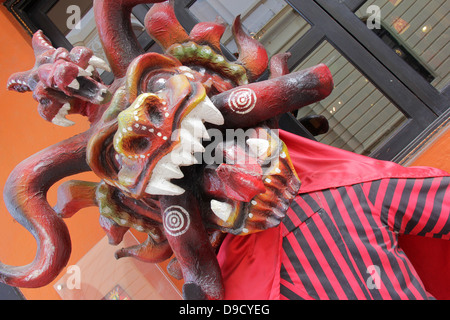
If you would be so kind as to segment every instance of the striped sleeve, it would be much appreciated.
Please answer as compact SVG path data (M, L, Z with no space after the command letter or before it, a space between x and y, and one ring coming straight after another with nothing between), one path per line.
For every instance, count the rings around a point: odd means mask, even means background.
M436 178L400 179L383 179L363 184L363 188L375 209L380 215L381 221L388 226L390 230L403 234L407 234L424 236L447 239L450 239L450 177L434 177Z

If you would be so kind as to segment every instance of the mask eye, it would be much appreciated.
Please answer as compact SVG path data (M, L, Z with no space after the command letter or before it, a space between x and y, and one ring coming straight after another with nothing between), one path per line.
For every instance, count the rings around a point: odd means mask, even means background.
M143 76L143 80L141 83L142 92L151 93L155 93L161 90L165 89L165 87L167 80L175 74L174 72L169 72L161 70L159 70L151 72L144 77Z

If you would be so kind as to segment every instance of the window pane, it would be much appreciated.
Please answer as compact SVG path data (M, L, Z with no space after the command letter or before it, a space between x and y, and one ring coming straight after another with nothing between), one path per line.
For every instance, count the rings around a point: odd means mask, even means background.
M304 69L321 63L325 63L329 67L334 79L334 89L330 96L318 103L299 109L297 117L301 118L309 115L318 114L325 116L329 120L330 129L327 133L316 137L318 141L343 149L366 155L370 154L378 146L394 131L403 124L406 118L380 91L328 42L325 41L298 66L296 70Z
M368 17L367 8L371 5L376 5L380 10L381 26L377 29L371 29L376 33L384 40L388 40L392 49L434 86L439 90L442 90L450 80L450 59L449 55L450 49L449 37L450 11L450 2L445 0L368 0L355 14L363 20ZM424 75L424 70L428 72L429 76Z
M269 55L269 57L280 52L285 52L310 29L310 25L295 11L283 0L250 1L234 0L198 0L189 8L200 21L215 21L216 17L220 17L229 25L222 38L222 44L226 47L233 53L237 53L237 47L232 36L231 27L236 16L241 15L241 20L245 31L264 45Z

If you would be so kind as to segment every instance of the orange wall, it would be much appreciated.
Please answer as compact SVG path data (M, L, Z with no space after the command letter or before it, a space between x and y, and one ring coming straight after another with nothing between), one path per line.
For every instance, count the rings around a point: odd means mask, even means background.
M8 176L15 166L23 160L44 148L64 139L86 130L88 126L87 121L70 128L61 128L45 121L37 113L37 102L32 99L31 93L20 94L6 90L6 84L9 77L12 73L31 69L34 64L34 55L30 43L30 38L10 15L4 7L0 4L0 44L0 101L3 122L0 126L0 150L1 158L0 181L0 189L2 190ZM36 244L33 238L22 226L15 222L6 209L4 202L0 200L0 261L12 265L23 265L32 261L35 254ZM98 213L95 209L84 211L67 221L73 244L73 252L69 265L75 264L90 248L104 236L103 230L98 226ZM22 291L27 299L59 299L54 288L50 285L41 289L23 289ZM96 181L90 174L84 174L77 177L81 179ZM53 188L50 192L50 203L55 204L55 192Z
M8 176L15 166L28 157L49 146L86 130L89 126L88 122L80 116L68 116L77 122L75 126L67 128L58 127L42 119L37 112L37 103L32 97L31 93L19 93L6 90L6 84L10 75L16 72L28 70L32 68L35 62L30 37L4 7L0 4L0 65L0 101L3 121L0 127L0 153L1 157L0 176L0 189L2 191ZM33 237L11 217L7 210L2 197L0 201L0 262L11 265L24 265L29 263L33 260L37 246ZM72 240L72 254L67 266L74 265L98 242L106 235L98 223L99 213L97 208L89 208L81 211L71 218L66 220ZM48 286L37 289L20 289L27 299L61 299L52 286L66 273L64 272ZM76 179L91 181L99 180L93 173L83 173L64 180ZM56 202L56 186L49 191L49 201L53 206ZM141 241L145 240L142 234L133 234ZM174 280L175 285L180 289L183 282ZM161 264L163 271L165 271L165 264Z
M450 172L450 125L447 119L447 125L440 128L439 129L438 137L432 140L429 145L425 146L425 150L421 152L412 160L411 165L420 166L433 166Z

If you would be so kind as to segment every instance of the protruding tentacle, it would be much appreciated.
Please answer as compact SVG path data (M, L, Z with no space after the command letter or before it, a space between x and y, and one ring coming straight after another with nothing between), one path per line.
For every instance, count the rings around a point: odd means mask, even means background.
M54 208L55 212L62 218L68 218L72 217L75 213L84 208L93 206L97 206L96 197L96 191L98 183L83 181L71 180L64 183L58 188L57 193L57 203Z
M213 249L216 253L218 252L221 245L227 234L219 230L213 230L209 235L209 240ZM183 273L181 269L180 265L176 257L173 257L167 266L167 270L169 274L173 277L178 280L182 280L183 278Z
M194 194L186 190L186 194L179 196L162 196L161 201L164 229L168 240L180 265L185 283L183 289L183 295L185 299L219 299L223 298L223 286L220 268L217 261L215 253L203 224L198 203Z
M111 219L106 217L102 215L100 215L99 221L100 225L107 235L109 242L109 244L113 245L117 245L122 242L123 238L125 234L129 229L129 227L124 227L119 225Z
M166 2L153 5L147 14L145 20L145 24L147 31L152 38L165 50L173 44L188 41L189 37L185 30L176 18L174 10L174 1L171 0Z
M242 86L222 93L212 97L211 100L224 116L226 128L243 128L250 127L284 113L298 109L306 105L322 100L330 94L333 88L333 82L331 74L328 68L323 64L314 67L279 77Z
M243 30L240 18L240 16L237 16L234 22L233 27L233 32L239 52L239 57L237 62L244 66L247 70L247 75L251 83L261 76L263 72L267 69L268 63L269 61L267 52L263 45L259 42L251 37Z
M139 4L146 3L157 3L165 0L94 0L94 11L96 19L97 27L102 44L113 72L116 77L120 78L124 76L128 66L132 60L144 52L137 39L133 31L130 18L133 7Z
M67 176L89 170L85 160L85 149L87 132L64 141L46 149L25 160L15 168L7 180L4 192L4 198L8 209L12 216L32 234L37 242L37 252L34 261L25 266L11 266L0 263L0 281L12 286L25 287L40 287L48 284L58 275L68 262L71 250L71 243L68 229L63 221L50 206L46 198L47 191L57 181Z
M172 254L172 249L167 241L157 242L149 235L147 239L142 243L138 245L127 248L123 248L115 252L115 257L118 259L125 257L133 257L141 261L153 263L159 263L164 261L168 259Z

